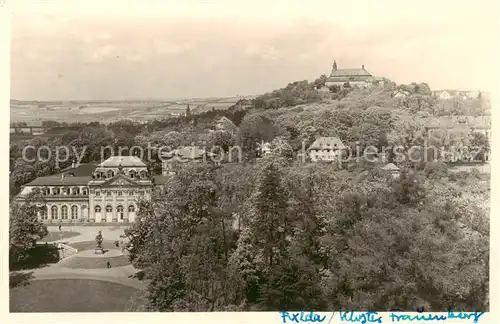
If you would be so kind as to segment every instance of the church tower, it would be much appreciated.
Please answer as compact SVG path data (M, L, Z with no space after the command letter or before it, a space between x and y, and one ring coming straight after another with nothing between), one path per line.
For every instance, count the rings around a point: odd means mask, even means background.
M337 64L335 60L332 66L332 69L331 74L332 76L335 72L336 70L337 72Z

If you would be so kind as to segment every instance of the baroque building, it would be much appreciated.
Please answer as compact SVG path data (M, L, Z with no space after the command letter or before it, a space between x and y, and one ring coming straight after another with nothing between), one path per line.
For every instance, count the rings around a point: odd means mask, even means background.
M378 85L383 86L385 83L385 79L383 78L372 76L365 68L363 64L361 68L338 69L336 61L334 61L330 75L327 79L325 83L326 87L334 86L334 85L342 87L348 83L350 86L367 87Z
M85 222L106 223L122 223L135 222L138 203L142 199L151 200L155 191L160 191L167 178L163 176L152 176L145 163L135 156L113 156L98 165L88 164L70 168L57 175L40 177L23 186L20 194L16 197L16 201L23 201L26 195L30 193L34 188L38 188L46 200L46 208L38 215L43 222L62 223L81 223Z

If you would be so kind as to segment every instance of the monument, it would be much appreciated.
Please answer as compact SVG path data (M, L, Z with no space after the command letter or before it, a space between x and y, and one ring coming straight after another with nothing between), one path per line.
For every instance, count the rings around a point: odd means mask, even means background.
M102 247L103 238L100 230L98 233L98 234L95 239L96 241L96 247L94 253L97 254L104 254L104 251Z

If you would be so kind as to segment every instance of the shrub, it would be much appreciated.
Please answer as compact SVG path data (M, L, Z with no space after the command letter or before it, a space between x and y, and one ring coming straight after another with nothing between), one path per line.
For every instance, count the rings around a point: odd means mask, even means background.
M444 177L448 175L448 170L446 164L443 162L429 162L425 164L424 171L426 177L429 178L438 179Z

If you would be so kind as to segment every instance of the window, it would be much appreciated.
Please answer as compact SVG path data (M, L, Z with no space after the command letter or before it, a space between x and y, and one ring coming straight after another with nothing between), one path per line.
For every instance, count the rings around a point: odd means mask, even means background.
M47 210L46 206L45 206L41 208L40 213L42 220L47 220L48 218Z
M108 178L112 178L114 176L114 172L110 170L110 171L107 172L107 176Z
M122 196L122 191L118 191L117 194L118 196Z
M106 207L106 211L107 213L111 213L112 211L112 206L111 205L107 205Z
M134 194L133 190L131 190L128 192L129 196L133 196Z
M63 220L68 219L68 207L64 205L63 207L62 205L61 212L61 217Z
M144 191L139 191L139 194L142 196L144 196Z
M71 219L78 219L78 207L75 205L74 204L71 208Z
M85 187L83 190L83 195L88 195L88 191Z
M94 210L95 210L96 213L100 213L101 211L101 207L98 205L96 205Z
M100 196L100 191L96 191L95 194L96 196Z
M52 206L51 209L51 219L54 220L58 218L58 210L57 206Z
M135 206L134 205L130 205L128 208L128 211L131 212L135 212Z
M111 192L109 191L105 194L107 194L107 196L111 196Z
M79 195L80 193L80 188L79 187L75 187L74 189L73 187L73 194Z
M71 190L69 187L65 189L66 194L69 195L71 194Z
M117 211L119 215L121 221L122 220L124 219L124 210L122 206L120 205L117 207Z
M136 177L137 174L135 170L131 170L129 173L130 178L132 178L132 179Z

